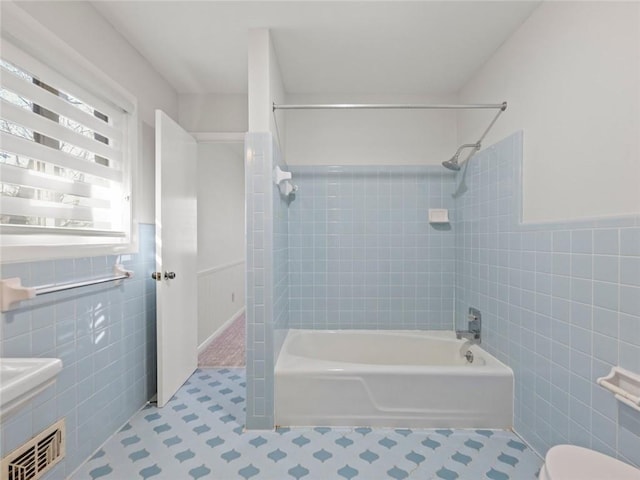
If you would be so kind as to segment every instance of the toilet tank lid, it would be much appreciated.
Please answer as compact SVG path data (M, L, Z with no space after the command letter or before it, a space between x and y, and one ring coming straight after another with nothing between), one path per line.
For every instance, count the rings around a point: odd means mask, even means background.
M545 458L545 466L551 480L579 479L584 480L600 480L604 479L629 480L640 480L640 470L619 460L595 451L574 445L556 445L549 450Z

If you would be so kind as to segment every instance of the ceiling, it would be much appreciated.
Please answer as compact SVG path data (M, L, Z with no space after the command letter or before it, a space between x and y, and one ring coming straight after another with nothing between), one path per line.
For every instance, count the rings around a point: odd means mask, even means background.
M456 93L529 15L540 1L359 1L286 1L282 2L208 1L93 1L94 6L154 67L179 93L247 93L247 31L252 28L270 28L286 91L290 93L374 93L438 95Z

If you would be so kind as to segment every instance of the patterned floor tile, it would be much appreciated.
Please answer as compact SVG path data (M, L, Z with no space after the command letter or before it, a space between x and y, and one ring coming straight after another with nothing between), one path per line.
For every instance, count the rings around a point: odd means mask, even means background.
M72 480L199 479L238 480L310 480L445 479L478 480L536 479L542 462L515 434L505 431L485 430L355 428L310 427L306 428L283 428L272 431L244 431L245 387L245 369L225 368L221 369L199 369L163 409L148 406L139 412L89 460L73 475Z

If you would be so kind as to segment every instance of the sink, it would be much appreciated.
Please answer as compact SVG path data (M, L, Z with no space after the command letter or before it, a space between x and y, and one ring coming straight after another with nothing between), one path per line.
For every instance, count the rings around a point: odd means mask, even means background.
M54 358L0 358L0 419L4 419L39 393L54 383L57 375L62 370L62 360Z

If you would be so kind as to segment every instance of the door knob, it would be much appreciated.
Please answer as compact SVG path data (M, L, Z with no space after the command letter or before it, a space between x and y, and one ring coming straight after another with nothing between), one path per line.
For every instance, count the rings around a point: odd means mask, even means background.
M164 274L164 278L167 279L175 279L176 275L175 272L165 272Z
M160 281L162 278L161 272L153 272L151 275L152 279L157 280L155 281Z

